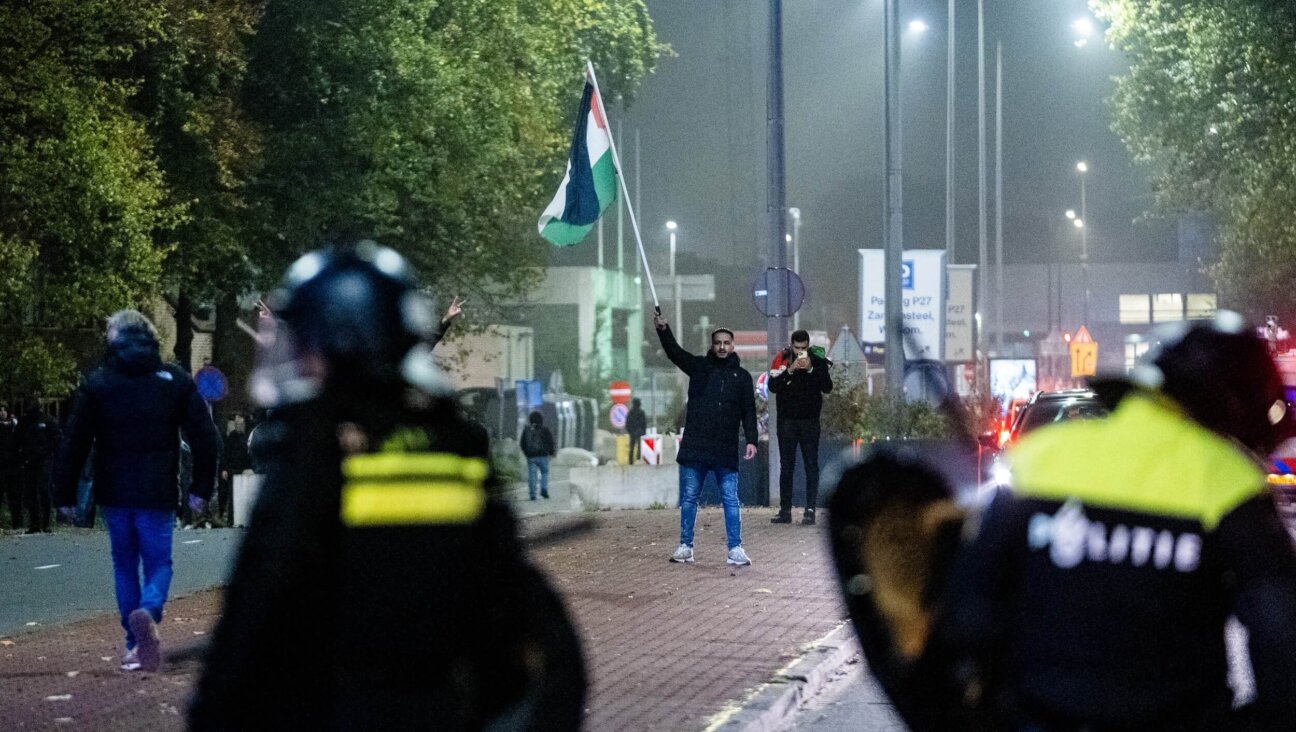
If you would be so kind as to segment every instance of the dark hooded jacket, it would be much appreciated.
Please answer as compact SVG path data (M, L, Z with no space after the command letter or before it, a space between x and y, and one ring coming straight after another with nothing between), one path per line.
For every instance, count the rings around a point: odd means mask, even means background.
M677 459L680 464L715 466L737 471L739 458L738 445L738 429L741 423L747 444L757 444L757 436L753 382L750 374L742 368L736 353L721 359L710 352L701 356L689 353L680 346L667 326L657 333L667 357L689 377L686 429Z
M179 498L180 430L184 433L193 453L193 478L191 493L205 500L212 496L218 453L218 434L207 407L190 376L178 366L161 362L157 340L144 328L124 328L110 344L103 364L89 375L76 394L65 431L54 485L56 506L74 505L78 476L93 444L95 501L104 506L151 509L175 509Z

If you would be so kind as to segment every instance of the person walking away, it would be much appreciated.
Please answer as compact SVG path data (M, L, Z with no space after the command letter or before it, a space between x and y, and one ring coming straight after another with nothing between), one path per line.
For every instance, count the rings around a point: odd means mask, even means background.
M1293 431L1281 378L1263 339L1235 313L1221 311L1211 320L1174 324L1149 338L1156 345L1127 376L1091 380L1091 387L1115 409L1107 418L1061 422L1028 435L1009 452L1013 489L997 494L981 516L971 521L976 537L956 558L944 610L949 622L938 631L979 663L959 673L990 695L996 691L985 682L1001 679L1010 730L1296 730L1296 550L1280 519L1261 468L1265 456ZM1228 680L1224 622L1233 614L1245 629L1255 687L1255 702L1235 710Z
M685 416L687 427L677 458L679 467L681 520L680 544L670 559L674 563L694 562L694 530L699 495L707 473L714 474L720 487L726 528L727 563L736 566L750 565L751 561L742 545L740 506L738 495L738 453L736 444L740 424L746 444L742 459L751 460L757 453L757 432L753 382L734 351L733 332L726 328L717 328L710 333L711 347L704 356L690 354L678 344L664 317L657 313L654 323L662 346L668 358L689 377L688 397Z
M250 382L254 400L274 413L255 428L265 442L254 446L263 482L189 710L190 730L576 730L584 714L585 675L578 640L557 595L525 555L501 482L491 467L487 431L463 415L443 374L434 366L427 339L435 325L430 303L401 255L370 242L310 253L293 265L271 299L275 318L261 320L265 335Z
M32 398L17 428L18 447L21 465L21 480L28 523L27 534L49 533L53 502L50 490L51 469L60 438L60 429L57 421L48 414L38 398Z
M217 432L206 403L199 394L191 377L179 366L161 361L156 328L143 314L134 310L122 310L109 317L105 334L106 354L103 363L85 379L74 398L56 472L55 499L61 513L73 514L79 474L89 452L94 449L94 493L107 525L114 569L116 598L125 640L122 669L156 671L161 660L158 630L172 577L172 542L179 491L180 436L182 432L193 452L192 486L188 505L194 514L201 514L213 492L217 460Z
M217 495L217 515L226 526L233 526L233 505L232 494L233 478L251 468L248 445L249 440L246 428L246 418L241 414L237 414L233 417L231 429L225 436L221 459L221 465Z
M641 438L646 434L647 424L647 419L639 398L632 398L631 407L627 414L625 428L629 438L629 446L628 463L632 465L637 464L640 459Z
M819 482L819 463L820 417L824 394L830 393L833 387L830 372L830 363L823 357L811 351L809 335L804 329L791 333L790 346L777 356L770 371L769 390L776 395L778 441L780 457L780 508L772 523L791 523L794 472L796 463L796 451L800 449L805 477L806 501L801 524L814 526Z
M23 491L20 479L20 461L17 436L17 420L10 412L7 404L0 403L0 493L5 501L9 512L10 527L16 530L22 528L23 511L22 506Z
M555 441L552 433L543 422L543 415L538 411L532 411L520 440L522 450L527 460L529 499L536 500L537 490L537 476L539 481L540 496L549 499L548 486L549 467L550 458L556 454Z

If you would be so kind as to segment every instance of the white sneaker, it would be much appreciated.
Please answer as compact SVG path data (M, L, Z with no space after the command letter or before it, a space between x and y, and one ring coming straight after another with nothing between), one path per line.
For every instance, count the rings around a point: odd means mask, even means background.
M673 563L694 563L694 555L693 548L685 544L681 544L673 554L669 561Z
M727 560L727 564L738 566L750 566L752 562L741 545L729 550Z
M135 671L141 668L137 653L134 649L126 651L121 660L120 667L123 671Z

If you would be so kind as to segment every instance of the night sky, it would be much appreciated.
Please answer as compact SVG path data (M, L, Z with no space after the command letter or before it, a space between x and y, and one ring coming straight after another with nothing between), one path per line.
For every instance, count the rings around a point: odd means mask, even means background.
M647 0L658 34L678 55L661 61L628 111L608 102L632 196L634 187L634 130L639 129L642 186L640 220L650 259L666 252L666 219L679 222L679 271L717 274L718 303L685 310L690 321L703 312L734 327L760 329L763 321L750 304L750 280L762 268L767 246L761 231L766 202L765 145L768 3L761 0ZM1000 38L1004 49L1004 251L1007 264L1078 258L1079 238L1063 212L1081 207L1076 160L1088 161L1089 248L1093 261L1160 261L1176 256L1172 222L1141 218L1153 204L1146 171L1136 167L1110 127L1107 98L1125 62L1095 36L1085 48L1076 48L1073 21L1090 15L1083 0L986 0L988 242L993 263L994 42ZM881 0L784 0L787 204L802 209L801 272L809 293L802 326L831 330L856 319L857 247L881 247L883 216L883 24ZM901 2L902 22L921 17L930 27L924 34L903 33L904 240L907 248L944 248L947 3L943 0ZM977 257L976 2L959 0L956 102L956 262L973 264ZM554 254L553 264L593 264L593 235L587 245ZM615 265L614 218L607 229L608 261ZM664 257L653 269L664 278Z

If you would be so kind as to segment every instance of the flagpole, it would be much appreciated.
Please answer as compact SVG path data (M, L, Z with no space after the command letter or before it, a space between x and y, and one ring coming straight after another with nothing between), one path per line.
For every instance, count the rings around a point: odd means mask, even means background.
M603 104L601 91L599 87L592 62L587 59L587 73L595 92L595 101L599 106L602 117L608 128L608 139L618 179L644 269L656 313L661 314L660 305L642 241L640 230L634 209L630 202L629 194L622 170L615 142L615 136L611 129L611 123Z

